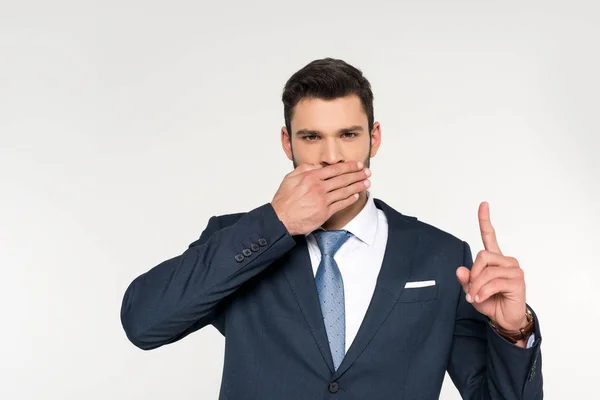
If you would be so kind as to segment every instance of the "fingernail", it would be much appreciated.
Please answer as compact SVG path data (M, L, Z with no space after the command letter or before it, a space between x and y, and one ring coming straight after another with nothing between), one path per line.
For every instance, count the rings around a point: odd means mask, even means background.
M477 294L475 297L475 302L479 302L479 297Z
M362 162L358 162L358 168L361 169L363 168L363 163Z
M471 303L472 301L471 295L468 293L467 292L466 298L467 302Z
M367 177L370 176L371 176L371 172L369 168L366 168L365 171L365 173Z
M369 180L365 180L364 182L366 187L369 187L370 185L370 181Z

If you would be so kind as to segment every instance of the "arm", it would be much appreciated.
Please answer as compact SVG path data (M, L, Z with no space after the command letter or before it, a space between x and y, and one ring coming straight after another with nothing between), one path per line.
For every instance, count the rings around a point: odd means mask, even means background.
M221 228L218 218L212 216L199 240L191 244L183 254L165 261L133 280L125 292L121 309L121 322L129 340L139 348L149 350L174 342L207 325L215 322L217 317L222 316L223 301L245 282L258 274L296 245L270 204L266 204L242 216L235 224ZM251 254L241 257L243 250L252 248ZM217 327L223 332L222 324Z
M543 399L543 379L541 369L541 336L537 317L534 313L536 339L532 347L524 348L514 345L503 338L493 330L486 317L477 311L466 299L461 289L458 301L453 344L448 369L448 373L463 399L502 399L539 400ZM470 269L473 263L472 255L468 244L464 243L463 265Z

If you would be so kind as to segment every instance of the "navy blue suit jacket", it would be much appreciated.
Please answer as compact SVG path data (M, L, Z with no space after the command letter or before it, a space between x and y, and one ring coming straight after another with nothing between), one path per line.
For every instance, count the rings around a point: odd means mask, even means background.
M532 348L524 349L511 344L496 333L485 318L467 302L455 275L457 267L464 265L470 268L473 261L469 245L449 234L409 216L402 215L380 200L375 199L376 206L385 212L389 226L388 243L373 297L363 322L340 367L334 370L310 261L304 236L291 236L268 203L249 212L211 217L203 234L180 255L165 261L136 278L127 289L122 303L121 320L128 339L141 349L149 350L174 342L210 324L225 336L225 357L219 400L301 400L342 399L347 400L438 399L446 370L464 399L543 399L539 323L534 312L536 343ZM407 281L435 280L437 285L416 289L404 289Z

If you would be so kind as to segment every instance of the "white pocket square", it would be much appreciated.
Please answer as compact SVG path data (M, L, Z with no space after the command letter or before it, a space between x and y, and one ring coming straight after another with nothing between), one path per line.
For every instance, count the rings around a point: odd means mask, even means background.
M419 288L433 286L435 285L435 280L428 280L426 281L421 281L407 282L405 286L405 288Z

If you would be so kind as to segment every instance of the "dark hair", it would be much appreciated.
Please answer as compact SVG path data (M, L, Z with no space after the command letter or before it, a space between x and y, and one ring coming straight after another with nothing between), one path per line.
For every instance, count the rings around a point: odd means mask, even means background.
M285 124L289 134L291 135L291 122L294 107L304 98L315 98L329 100L354 94L360 98L363 108L367 116L369 133L371 132L374 122L373 95L369 81L365 78L360 70L340 59L325 58L312 61L301 69L292 75L285 85L282 96Z

